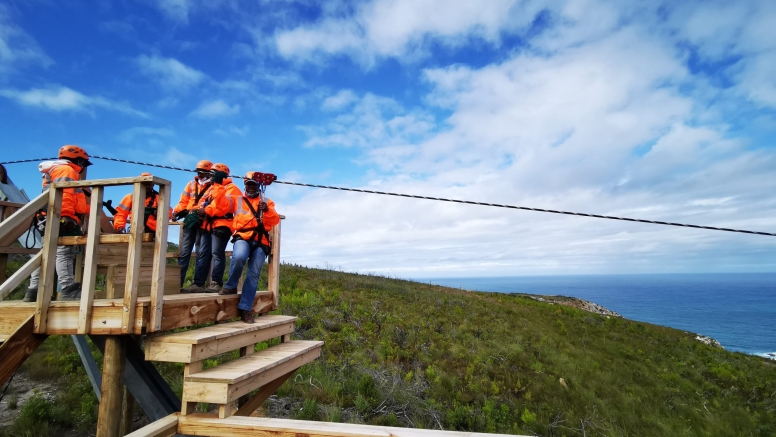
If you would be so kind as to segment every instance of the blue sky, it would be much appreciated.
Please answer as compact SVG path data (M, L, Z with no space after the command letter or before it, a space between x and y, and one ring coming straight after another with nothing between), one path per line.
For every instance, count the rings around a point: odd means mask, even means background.
M6 1L0 4L0 121L2 161L51 156L62 143L77 143L93 154L189 167L202 158L225 162L236 174L252 170L277 173L281 179L701 224L776 231L776 45L776 4L771 1L713 2L492 0L487 2L426 0L317 1L157 0L102 2ZM510 211L272 185L269 194L288 218L283 224L283 259L290 262L409 277L604 273L776 271L776 239ZM40 178L34 163L11 166L11 177L30 194L39 191ZM97 161L88 173L91 178L134 175L148 168ZM181 189L190 176L180 172L152 170Z

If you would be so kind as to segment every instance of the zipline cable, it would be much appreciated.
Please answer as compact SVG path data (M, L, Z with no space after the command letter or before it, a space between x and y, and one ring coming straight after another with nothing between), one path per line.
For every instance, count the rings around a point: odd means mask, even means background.
M513 205L482 202L399 193L343 187L276 180L274 183L306 187L363 193L448 202L454 203L494 207L575 216L633 222L669 226L729 232L776 237L776 233L772 233L737 229L707 226L623 217L573 212L569 211L547 209ZM98 156L92 156L91 158L124 163L190 172L196 172L196 170L150 163ZM5 162L0 164L9 164L42 161L55 158L45 158L43 159L33 159ZM242 176L230 175L235 178L242 178Z

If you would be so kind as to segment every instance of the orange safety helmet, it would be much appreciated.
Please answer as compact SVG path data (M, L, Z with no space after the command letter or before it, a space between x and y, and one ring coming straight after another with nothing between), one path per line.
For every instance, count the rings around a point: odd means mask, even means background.
M254 179L254 174L257 172L251 171L250 171L246 173L243 179L244 184L249 183L247 182L257 183Z
M229 175L230 171L229 167L225 164L221 163L216 163L213 167L214 170L223 172Z
M213 167L213 165L211 161L207 160L202 160L198 162L196 166L196 170L201 171L210 171Z
M152 176L152 174L147 172L144 172L140 174L141 177L146 176Z
M84 167L88 166L92 164L89 160L89 157L86 151L82 148L78 146L74 145L64 145L59 149L58 158L61 159L66 159Z

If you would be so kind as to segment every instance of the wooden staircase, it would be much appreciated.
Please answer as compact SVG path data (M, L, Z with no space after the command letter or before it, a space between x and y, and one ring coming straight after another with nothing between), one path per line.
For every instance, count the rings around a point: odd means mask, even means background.
M296 317L277 315L266 315L257 318L255 324L246 324L240 321L215 325L194 330L150 337L146 342L145 352L147 361L184 362L184 380L181 415L192 414L197 403L218 404L220 419L233 415L248 416L300 367L320 356L323 341L310 341L290 340L290 335L294 330ZM241 357L207 370L202 370L202 360L239 349ZM255 353L255 344L280 337L281 343ZM256 389L260 389L251 399L246 396ZM241 400L239 409L235 411L237 400Z

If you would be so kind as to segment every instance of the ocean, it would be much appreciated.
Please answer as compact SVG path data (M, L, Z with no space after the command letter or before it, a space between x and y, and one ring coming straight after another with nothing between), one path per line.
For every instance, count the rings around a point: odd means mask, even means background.
M626 318L674 328L712 337L718 341L728 350L764 356L769 353L776 353L776 273L735 274L671 274L535 276L511 277L438 278L417 279L440 285L471 290L505 293L517 292L544 295L560 295L579 298L593 302L619 313Z

